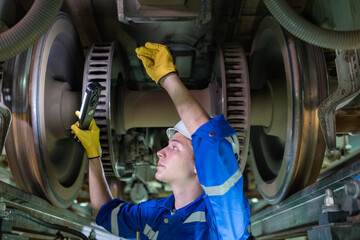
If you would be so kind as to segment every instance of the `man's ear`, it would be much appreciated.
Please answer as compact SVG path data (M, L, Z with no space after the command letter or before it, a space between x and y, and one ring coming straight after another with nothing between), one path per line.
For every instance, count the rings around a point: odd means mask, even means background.
M197 171L195 165L194 168L194 172L197 176Z

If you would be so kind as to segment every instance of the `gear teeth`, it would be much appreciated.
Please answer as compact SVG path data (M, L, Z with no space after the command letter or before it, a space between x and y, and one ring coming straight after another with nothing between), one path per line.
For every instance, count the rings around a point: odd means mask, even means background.
M226 111L227 120L237 133L237 137L240 145L240 155L238 161L241 166L244 161L246 164L249 138L249 111L250 95L249 97L250 87L248 81L247 66L246 57L242 47L234 43L224 43L222 48L224 59L227 95L226 99L227 105L227 113Z
M111 43L99 44L94 44L90 50L86 61L87 67L85 70L87 74L84 88L91 82L98 82L102 86L101 95L98 102L97 108L94 115L94 119L96 123L100 129L100 142L102 150L102 163L104 170L106 176L114 176L114 171L112 166L111 157L111 152L113 151L111 142L108 142L112 140L111 131L111 127L109 124L110 120L110 105L109 103L110 99L111 77L111 70L113 49L115 48L115 42Z

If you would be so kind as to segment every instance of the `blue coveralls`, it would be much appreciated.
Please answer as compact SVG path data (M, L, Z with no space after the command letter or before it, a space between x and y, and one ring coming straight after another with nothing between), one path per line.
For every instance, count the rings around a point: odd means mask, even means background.
M182 208L177 210L172 215L172 210L174 206L174 195L158 200L151 200L137 204L128 203L120 199L114 199L103 205L96 219L96 223L111 232L125 238L134 238L139 228L141 239L168 239L172 240L203 239L222 239L226 240L237 239L247 239L249 235L247 228L250 223L250 210L248 201L243 192L243 178L232 149L231 144L224 138L236 134L221 114L200 127L192 136L192 141L195 157L195 165L200 183L204 190L203 194L193 202Z

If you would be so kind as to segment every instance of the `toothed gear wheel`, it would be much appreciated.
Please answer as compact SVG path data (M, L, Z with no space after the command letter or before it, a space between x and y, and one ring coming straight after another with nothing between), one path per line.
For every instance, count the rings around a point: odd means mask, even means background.
M224 61L221 64L221 71L223 91L223 110L225 117L229 123L237 133L237 138L239 142L239 153L238 160L240 168L243 171L245 167L248 154L250 123L249 125L250 107L250 88L247 62L245 53L241 45L234 43L223 43L220 49L220 61Z
M118 56L117 51L117 43L115 42L108 43L94 44L91 48L86 58L85 65L83 83L83 95L87 86L92 82L98 82L102 87L101 93L96 110L94 115L94 119L97 125L100 129L100 142L102 150L102 155L101 159L104 170L105 176L112 176L116 175L116 171L113 170L117 165L115 161L116 158L114 144L115 139L113 127L111 124L111 93L115 87L111 85L112 79L117 78L117 72L111 70L118 68L112 66L117 63L116 58Z

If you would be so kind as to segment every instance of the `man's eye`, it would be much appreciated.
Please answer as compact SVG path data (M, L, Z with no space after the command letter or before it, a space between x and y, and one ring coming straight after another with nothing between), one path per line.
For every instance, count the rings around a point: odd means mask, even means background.
M172 146L172 150L177 150L177 147L176 146Z

